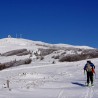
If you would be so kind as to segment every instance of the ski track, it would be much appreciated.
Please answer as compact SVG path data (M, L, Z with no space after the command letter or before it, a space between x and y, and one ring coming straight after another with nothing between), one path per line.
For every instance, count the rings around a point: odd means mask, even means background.
M88 87L84 98L93 98L94 93L94 89L92 87Z
M58 96L58 98L62 98L63 92L64 94L64 90L65 89L61 90Z

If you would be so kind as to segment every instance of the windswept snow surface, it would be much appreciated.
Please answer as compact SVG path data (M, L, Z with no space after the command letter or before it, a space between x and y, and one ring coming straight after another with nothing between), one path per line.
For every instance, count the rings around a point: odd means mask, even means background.
M96 78L94 75L94 87L86 87L84 86L86 81L86 75L84 75L83 70L83 68L86 62L86 60L75 62L69 62L53 64L37 63L33 63L27 66L28 65L24 65L16 67L5 69L1 71L0 72L0 98L98 98L98 80L97 76L98 68L98 59L91 59L91 61L95 64L96 68ZM9 83L10 89L6 88L6 80L8 80L11 82Z
M5 52L9 51L7 50L11 50L25 48L29 50L32 50L32 47L34 51L35 50L39 48L43 48L56 47L62 48L63 47L68 47L66 48L70 47L68 48L74 48L89 49L94 49L94 48L87 46L76 46L65 44L50 44L39 41L35 41L24 39L20 39L22 38L18 39L20 38L2 38L4 39L0 39L0 53Z

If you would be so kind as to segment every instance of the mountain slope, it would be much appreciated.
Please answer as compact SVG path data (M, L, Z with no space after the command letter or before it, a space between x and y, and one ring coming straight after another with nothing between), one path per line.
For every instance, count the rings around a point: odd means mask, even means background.
M98 50L87 46L76 46L65 44L50 44L38 41L34 41L25 39L11 38L3 38L5 39L0 39L0 50L1 56L5 56L3 55L10 53L8 54L12 54L10 52L16 51L20 49L27 49L27 50L24 54L27 54L31 59L35 61L35 59L38 61L50 62L50 63L55 62L57 62L62 61L60 62L67 61L76 61L90 58L94 58L98 57ZM13 53L13 59L14 58L15 58L14 54L15 54L17 53ZM20 57L16 56L17 59L18 58L22 58ZM22 55L22 57L23 57L22 53L20 56ZM25 55L23 56L26 57ZM2 58L4 57L2 57L0 57Z
M31 46L42 47L40 46L45 47L62 47L60 48L64 47L68 48L66 47L72 48L76 48L89 49L94 49L94 48L87 46L76 46L65 44L50 44L39 41L34 41L25 39L11 38L3 38L5 39L0 39L0 43L1 47L11 45L25 46Z
M38 98L97 98L98 96L98 85L97 77L94 77L94 84L95 86L93 88L87 87L84 86L86 81L86 75L83 74L83 68L86 62L86 60L82 61L76 62L61 63L45 65L41 63L34 63L28 66L22 66L6 69L2 71L0 71L0 98L33 98L31 97ZM98 59L91 59L91 61L95 64L96 68L96 73L98 72L98 68L97 63L98 65ZM10 80L10 84L9 89L8 89L6 84L6 80ZM10 92L9 90L10 88Z
M32 63L31 63L27 65L24 64L20 66L16 66L1 70L0 73L0 98L97 98L98 96L98 77L94 75L94 87L85 87L86 77L86 75L84 75L83 68L87 60L91 60L95 65L96 67L96 73L98 72L98 68L97 63L98 65L98 60L97 56L98 50L90 48L88 49L72 47L69 45L54 45L41 42L32 41L23 39L7 38L0 40L0 54L1 52L0 59L0 64L6 62L12 62L13 60L17 61L17 60L21 61L27 58L28 58L32 59ZM82 56L85 57L86 60L83 60L75 62L59 62L59 59L67 57L70 56L72 59L77 57L78 58ZM15 53L19 53L21 51L30 52L30 54L24 55L18 55ZM96 59L89 59L91 55L96 57ZM43 55L44 59L38 59L38 57L42 57ZM50 64L54 62L54 64Z

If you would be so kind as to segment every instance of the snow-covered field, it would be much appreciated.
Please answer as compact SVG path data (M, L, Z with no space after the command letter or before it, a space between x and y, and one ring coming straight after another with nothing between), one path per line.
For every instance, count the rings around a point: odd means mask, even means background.
M92 62L95 64L96 68L96 78L94 75L94 87L84 87L84 85L86 81L86 75L84 75L83 70L83 68L86 62L86 60L77 62L65 63L52 64L44 65L39 63L39 64L33 63L27 66L25 65L20 66L7 69L0 71L0 98L98 98L98 80L97 76L98 68L97 63L98 65L98 59L92 59ZM10 91L7 87L6 89L6 81L8 80L10 81L9 85L10 87Z
M28 65L23 65L15 67L8 68L1 71L0 72L0 98L98 98L98 75L97 77L98 69L98 58L94 59L91 59L91 61L95 64L96 68L96 77L94 74L94 87L86 87L84 86L86 81L86 75L84 75L84 71L83 68L87 60L80 61L76 62L66 62L62 63L56 62L56 64L47 63L48 59L47 60L46 62L43 61L39 62L35 61ZM3 43L0 47L0 51L3 52L4 52L13 48L11 45L4 45L4 41L1 42ZM16 56L13 56L11 57L0 57L0 62L9 61L11 61L9 60L15 58L20 59ZM16 40L16 45L14 42L13 45L18 47L17 48L17 49L21 47L22 48L27 46L23 45L17 46L17 42ZM9 80L9 88L7 88L7 80ZM9 47L8 49L3 47ZM22 58L26 58L24 57L19 57ZM29 48L31 49L33 46ZM34 49L36 48L37 49L35 46ZM16 47L14 47L15 48L16 50Z

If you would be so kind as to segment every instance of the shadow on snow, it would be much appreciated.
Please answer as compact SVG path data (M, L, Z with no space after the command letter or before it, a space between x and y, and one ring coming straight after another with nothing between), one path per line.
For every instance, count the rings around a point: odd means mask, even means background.
M83 87L85 87L85 85L81 83L75 82L70 82L73 84Z

